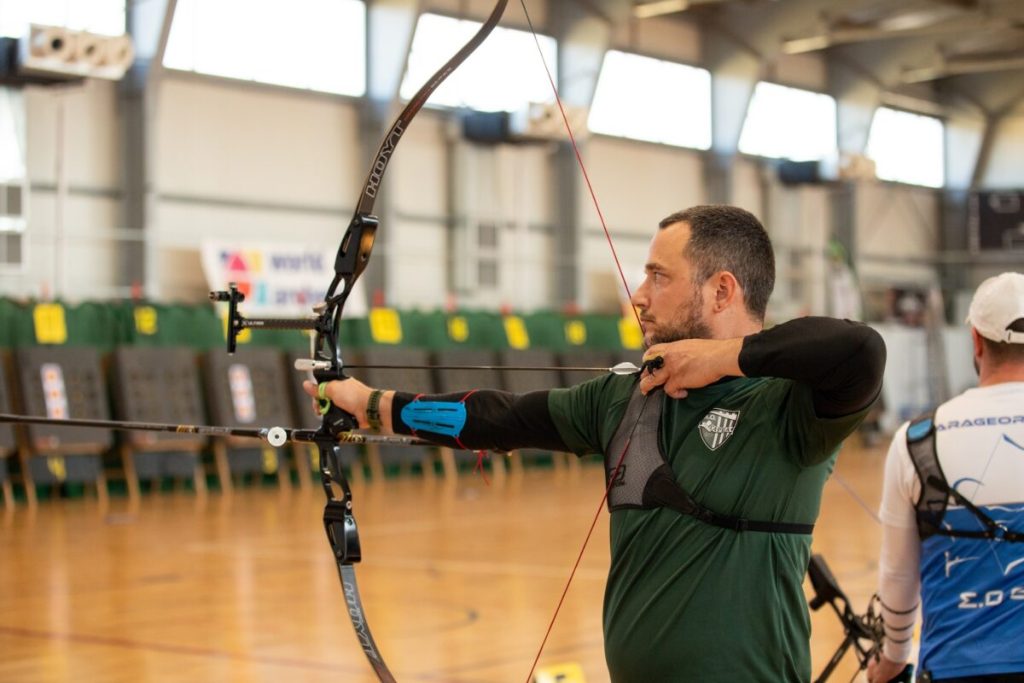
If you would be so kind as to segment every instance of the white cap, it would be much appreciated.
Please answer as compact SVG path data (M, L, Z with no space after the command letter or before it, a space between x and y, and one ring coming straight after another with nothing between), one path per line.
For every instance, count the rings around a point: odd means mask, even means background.
M986 280L978 287L972 300L966 322L975 328L981 336L993 341L1024 344L1024 332L1013 332L1008 329L1012 323L1024 317L1024 273L1006 272Z

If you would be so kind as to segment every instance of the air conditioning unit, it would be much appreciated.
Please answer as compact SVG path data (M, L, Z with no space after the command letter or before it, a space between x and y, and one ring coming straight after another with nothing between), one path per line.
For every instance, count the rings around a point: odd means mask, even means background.
M482 112L472 111L461 115L463 135L469 141L486 144L542 142L568 140L569 136L560 110L557 103L546 104L532 103L516 111ZM581 140L590 135L587 126L588 108L565 106L566 117L576 139Z
M869 181L875 179L875 162L862 154L844 153L837 156L831 156L818 160L802 161L780 160L776 167L779 180L785 184L808 184L829 183L839 181Z
M569 138L562 112L557 103L531 103L524 108L510 114L509 124L511 137L526 140L565 140ZM587 128L588 108L563 105L568 123L577 141L590 135Z
M18 40L14 64L6 64L7 77L41 78L52 81L65 81L86 78L98 78L108 80L120 80L134 61L134 47L129 35L107 36L72 30L63 27L32 24L26 35Z

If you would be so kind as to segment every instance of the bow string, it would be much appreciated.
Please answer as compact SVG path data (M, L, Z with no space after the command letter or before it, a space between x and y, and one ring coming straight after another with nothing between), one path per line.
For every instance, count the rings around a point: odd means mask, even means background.
M549 83L575 157L608 244L614 263L628 300L632 301L632 294L603 212L569 119L554 76L545 57L525 0L520 1L526 20L537 47L539 56ZM533 680L533 676L575 576L608 498L611 489L625 461L633 435L642 418L648 403L649 394L643 402L622 451L612 471L606 473L608 483L582 544L526 679L527 683ZM639 372L653 372L662 366L662 358L656 358L645 362ZM630 305L639 327L643 331L644 327L637 310Z

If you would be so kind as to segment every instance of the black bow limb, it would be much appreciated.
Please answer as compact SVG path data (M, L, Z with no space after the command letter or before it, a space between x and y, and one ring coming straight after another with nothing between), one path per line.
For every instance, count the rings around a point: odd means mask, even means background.
M825 605L829 605L842 623L845 637L814 683L823 683L827 681L847 652L852 648L858 661L858 672L866 670L871 660L879 656L884 638L884 623L881 616L875 609L877 596L873 597L864 613L859 615L854 611L847 595L843 592L822 555L816 553L811 559L808 568L808 576L815 594L809 602L810 609L817 611ZM913 665L909 664L889 683L913 683Z

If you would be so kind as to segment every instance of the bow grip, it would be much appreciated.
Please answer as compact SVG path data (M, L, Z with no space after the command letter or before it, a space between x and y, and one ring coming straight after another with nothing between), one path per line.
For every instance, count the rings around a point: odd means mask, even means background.
M327 383L331 381L342 381L348 378L341 370L332 369L313 371L314 378L318 383L318 395L317 399L320 413L323 418L324 428L333 436L352 431L358 428L358 422L354 416L335 405L325 394Z
M359 427L356 418L351 414L338 407L329 401L327 401L328 405L326 412L323 412L323 408L321 404L321 410L324 422L324 426L331 435L336 437L343 433L351 432Z

